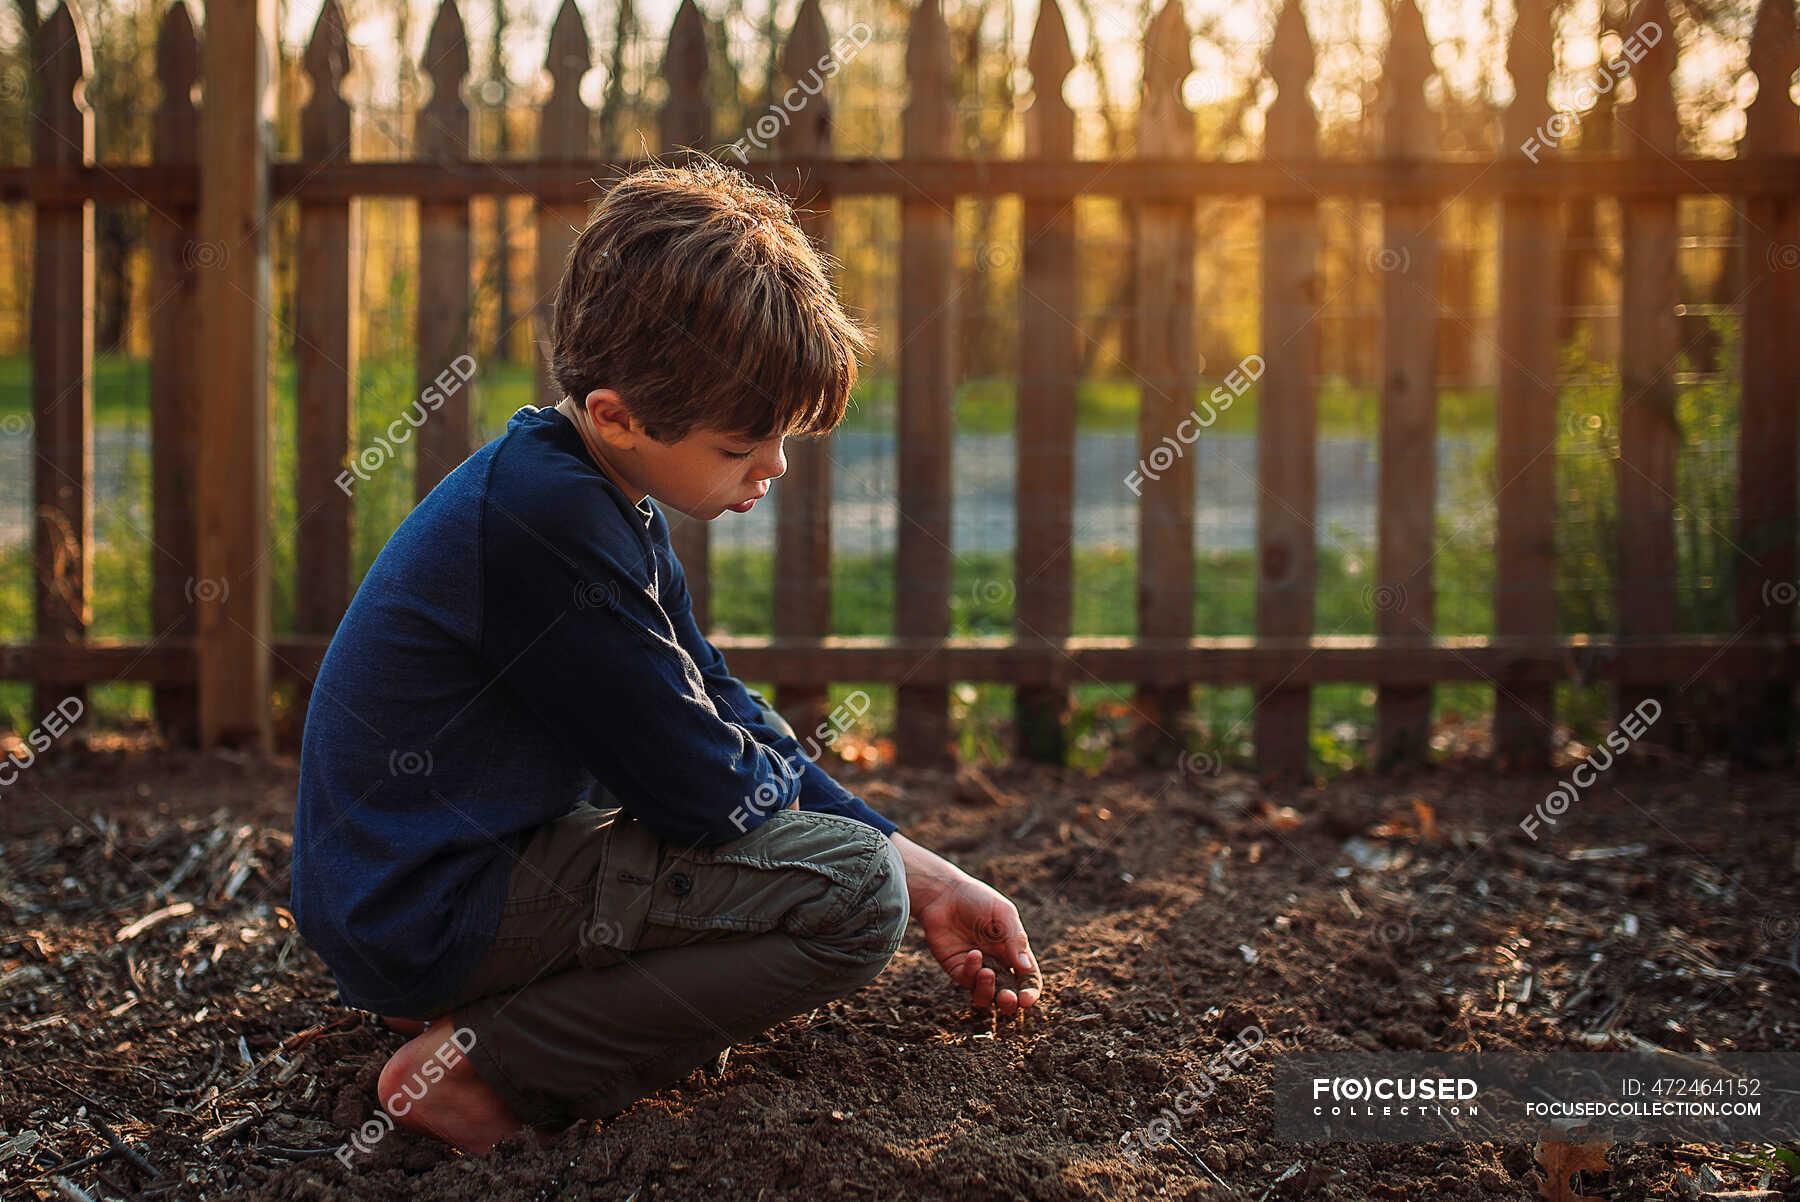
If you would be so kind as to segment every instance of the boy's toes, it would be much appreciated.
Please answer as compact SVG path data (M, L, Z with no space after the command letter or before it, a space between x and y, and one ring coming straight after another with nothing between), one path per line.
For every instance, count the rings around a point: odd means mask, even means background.
M379 1016L380 1023L389 1029L409 1037L416 1036L424 1030L427 1025L422 1020L418 1020L398 1017Z

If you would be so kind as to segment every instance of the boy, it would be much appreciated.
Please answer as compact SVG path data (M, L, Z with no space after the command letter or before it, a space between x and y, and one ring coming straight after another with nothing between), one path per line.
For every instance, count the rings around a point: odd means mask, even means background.
M548 1134L578 1119L604 1117L681 1078L732 1043L872 981L896 950L910 911L940 966L978 1005L1010 1013L1037 1002L1041 978L1013 903L906 837L802 754L791 727L734 677L696 626L661 504L701 520L750 509L785 468L784 435L828 433L842 418L868 336L840 309L820 254L795 224L788 204L731 169L708 161L692 168L651 167L616 183L572 248L553 306L551 370L565 397L555 408L520 408L502 435L455 468L403 521L363 580L322 661L305 723L290 902L301 932L332 970L344 999L419 1032L383 1068L378 1097L390 1117L479 1155L524 1125ZM1019 974L1017 987L1000 987L992 963Z

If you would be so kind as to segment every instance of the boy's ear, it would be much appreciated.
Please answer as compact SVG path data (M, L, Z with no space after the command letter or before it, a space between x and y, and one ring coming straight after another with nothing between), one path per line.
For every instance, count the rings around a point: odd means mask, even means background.
M582 403L596 431L604 441L623 450L629 450L643 434L643 430L625 407L619 394L611 388L596 388L587 395Z

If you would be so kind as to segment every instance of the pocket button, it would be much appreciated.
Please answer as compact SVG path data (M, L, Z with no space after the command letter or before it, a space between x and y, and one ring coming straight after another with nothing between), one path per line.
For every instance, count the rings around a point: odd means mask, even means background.
M667 886L669 891L676 896L685 896L690 892L692 885L691 879L687 874L680 872L674 872L668 877Z

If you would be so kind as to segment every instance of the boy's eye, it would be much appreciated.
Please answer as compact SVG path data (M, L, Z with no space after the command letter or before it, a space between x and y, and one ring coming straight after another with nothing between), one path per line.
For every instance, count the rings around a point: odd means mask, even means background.
M727 449L722 452L729 457L736 459L740 459L747 458L752 452L749 451L739 452L732 451Z

